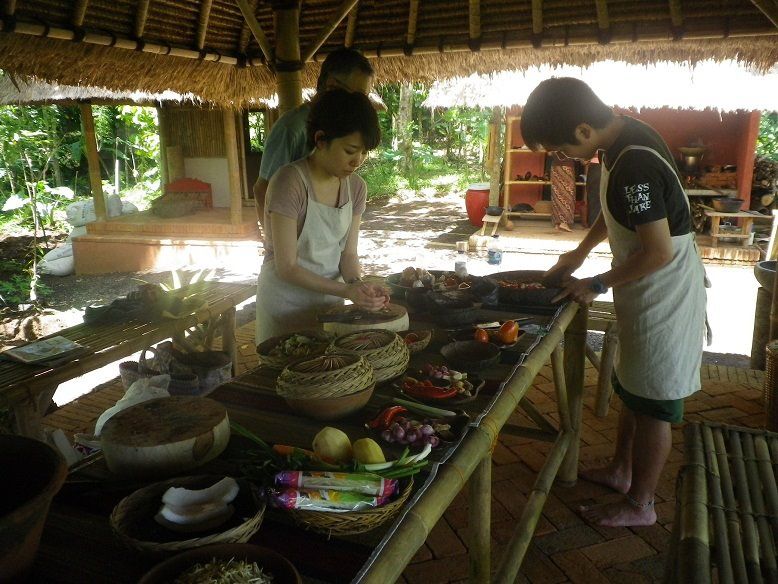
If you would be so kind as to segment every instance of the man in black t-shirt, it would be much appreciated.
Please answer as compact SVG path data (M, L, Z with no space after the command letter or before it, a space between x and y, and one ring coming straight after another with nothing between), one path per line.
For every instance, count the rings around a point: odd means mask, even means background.
M607 466L582 472L581 476L626 494L623 501L581 509L586 519L607 526L652 525L656 520L654 492L671 446L671 424L683 421L683 399L700 388L699 371L705 325L704 270L696 250L688 202L677 169L665 143L652 128L632 118L615 114L581 81L570 78L555 78L544 81L532 92L522 112L521 131L525 143L532 149L544 148L564 157L587 161L601 152L601 212L587 235L575 250L562 255L545 277L562 283L563 291L558 298L567 297L585 305L612 287L618 326L620 353L615 364L614 389L623 402L614 457ZM607 236L613 255L613 268L592 278L574 279L570 275L583 264L589 252Z

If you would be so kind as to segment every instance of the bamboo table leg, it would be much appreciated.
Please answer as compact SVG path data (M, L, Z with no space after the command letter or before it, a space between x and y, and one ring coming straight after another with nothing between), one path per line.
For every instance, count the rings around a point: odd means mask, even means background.
M238 360L235 329L236 327L236 309L233 307L222 313L222 350L229 355L233 363L232 374L236 376L238 368Z
M488 584L490 580L491 514L491 452L488 452L478 465L471 476L468 483L469 511L468 515L470 572L469 577L469 582Z
M595 412L597 416L602 418L607 416L609 408L609 402L612 396L613 392L611 380L614 364L615 353L618 346L617 326L615 322L609 322L605 330L602 351L601 366L599 370L597 394Z
M585 357L585 348L588 319L588 306L580 306L576 315L565 332L564 368L570 413L570 421L572 429L572 435L570 445L559 472L559 483L568 486L574 486L577 480L580 430L582 413Z

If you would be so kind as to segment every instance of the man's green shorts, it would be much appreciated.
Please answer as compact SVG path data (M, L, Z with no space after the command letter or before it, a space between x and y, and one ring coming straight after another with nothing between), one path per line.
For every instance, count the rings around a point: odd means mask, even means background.
M635 413L672 423L681 423L683 418L684 404L683 399L667 400L657 400L646 398L632 394L623 387L614 373L612 380L614 390L628 409Z

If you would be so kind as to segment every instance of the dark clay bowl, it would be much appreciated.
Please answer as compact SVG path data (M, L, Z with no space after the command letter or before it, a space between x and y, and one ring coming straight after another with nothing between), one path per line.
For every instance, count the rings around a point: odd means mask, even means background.
M502 214L503 212L503 208L498 206L487 206L486 209L486 214L492 216L498 216Z
M250 544L217 544L196 548L174 556L156 566L140 580L138 584L166 584L173 581L196 564L206 564L214 559L228 561L233 558L248 562L255 562L267 573L272 575L274 584L301 584L301 578L294 566L284 557L273 550Z
M458 369L467 372L472 372L481 370L489 367L495 364L499 361L501 353L500 349L497 345L473 340L468 341L456 341L446 345L441 348L441 353L448 363Z
M724 197L719 198L713 198L712 201L713 206L716 211L724 213L735 213L740 211L744 203L744 199Z
M767 291L772 293L774 282L776 266L777 261L773 260L768 261L761 261L756 263L754 267L754 274L761 287L765 288Z

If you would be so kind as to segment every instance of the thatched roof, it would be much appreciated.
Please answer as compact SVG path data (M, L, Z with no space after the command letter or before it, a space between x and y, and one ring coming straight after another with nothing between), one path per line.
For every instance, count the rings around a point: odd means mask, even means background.
M523 71L506 71L488 75L474 75L433 82L424 105L430 108L444 108L462 106L485 108L523 106L530 92L543 80L553 76L565 76L579 78L587 82L608 105L629 108L643 108L712 109L720 111L751 110L778 111L778 66L764 74L746 67L732 60L717 62L710 60L695 64L662 62L648 65L633 65L628 63L610 61L595 63L588 67L536 67Z
M609 58L633 63L734 59L767 70L778 62L778 9L774 0L433 0L305 0L300 8L299 31L303 56L313 55L303 70L303 86L314 85L319 63L327 52L340 45L354 46L375 59L378 81L430 81L455 76L551 64L586 65ZM252 98L269 96L275 89L273 50L277 43L273 7L290 6L290 0L129 0L5 0L0 41L0 69L61 84L107 87L111 90L192 93L215 103L237 106Z

